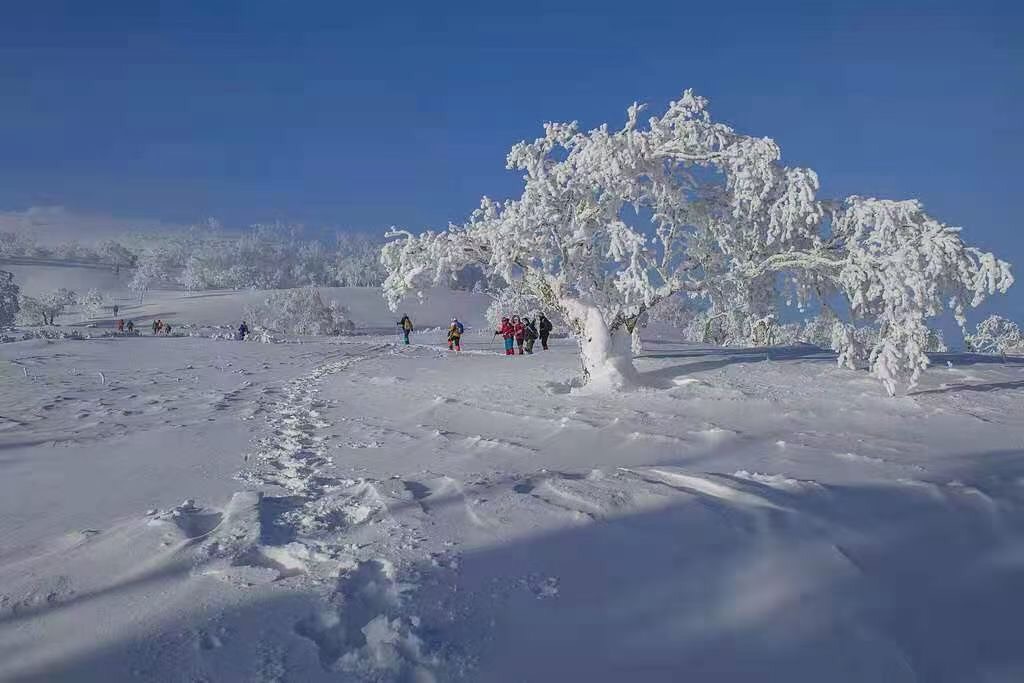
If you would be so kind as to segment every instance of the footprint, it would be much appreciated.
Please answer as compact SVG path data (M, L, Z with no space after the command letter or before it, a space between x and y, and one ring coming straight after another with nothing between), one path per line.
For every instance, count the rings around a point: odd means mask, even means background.
M419 501L425 498L431 494L430 488L419 482L406 480L402 482L406 490L412 494L415 500Z
M376 680L384 675L389 680L435 680L428 667L432 660L422 652L422 642L414 630L418 620L405 618L401 613L403 587L397 582L394 565L383 559L372 559L359 563L339 580L336 593L336 605L309 615L294 625L295 634L309 639L316 645L321 665L328 670L344 670L359 674L361 678Z
M524 494L529 494L536 488L533 482L529 480L526 481L519 483L513 486L513 490L517 493Z

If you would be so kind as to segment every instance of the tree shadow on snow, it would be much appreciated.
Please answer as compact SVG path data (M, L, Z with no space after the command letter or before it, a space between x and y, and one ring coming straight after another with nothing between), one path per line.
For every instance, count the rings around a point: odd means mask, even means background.
M650 359L657 360L665 359L708 358L708 360L697 360L639 373L644 384L661 388L673 387L673 380L682 376L691 376L697 373L709 372L736 364L772 361L792 361L796 360L835 363L836 355L830 351L825 351L813 346L795 346L793 347L768 347L739 349L727 348L707 348L651 353L642 353L637 356L638 360Z
M1011 466L1008 454L977 456L985 467L961 472L965 486L920 484L824 485L793 482L788 489L726 475L705 477L742 494L730 500L689 489L686 502L637 514L596 518L561 531L463 555L452 592L442 584L423 601L454 599L458 622L439 628L430 641L479 644L479 680L498 681L832 681L900 681L1017 680L1024 672L1024 637L1014 625L1024 604L1024 572L1020 572L1024 517L1019 509L994 510L969 484L977 477L983 487L992 458ZM523 496L539 495L532 488L520 487Z
M1004 390L1024 389L1024 380L1017 380L1015 381L993 382L973 384L959 384L949 385L938 388L913 391L907 395L912 397L922 395L967 392L990 392Z
M928 356L933 364L941 364L952 363L953 367L965 365L988 364L1011 366L1024 366L1024 356L1003 355L968 353L929 353Z

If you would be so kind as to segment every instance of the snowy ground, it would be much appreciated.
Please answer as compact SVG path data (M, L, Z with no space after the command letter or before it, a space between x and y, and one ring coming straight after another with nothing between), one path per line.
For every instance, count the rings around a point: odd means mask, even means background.
M649 388L613 397L572 391L578 364L571 342L557 339L549 353L506 359L482 332L457 357L438 347L440 334L420 335L408 349L377 331L395 319L366 292L344 294L367 334L345 339L268 344L151 336L0 344L0 679L23 681L393 681L1024 681L1024 457L1024 359L940 356L916 393L890 400L867 374L837 370L831 357L813 350L718 350L651 340L638 364ZM205 297L159 296L132 315L231 323L239 294ZM463 296L409 311L426 326L444 323L451 309L480 325L481 300Z

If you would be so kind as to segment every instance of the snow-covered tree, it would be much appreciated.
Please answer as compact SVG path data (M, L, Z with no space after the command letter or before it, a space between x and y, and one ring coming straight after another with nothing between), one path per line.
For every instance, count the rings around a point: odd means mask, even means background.
M104 313L104 297L97 289L90 289L87 293L79 298L78 302L82 314L86 319L102 317Z
M334 300L325 302L316 288L306 287L273 292L259 306L247 307L244 313L247 320L252 323L255 329L262 329L282 333L306 335L339 335L351 332L355 328L347 309Z
M1001 354L1019 352L1024 352L1024 334L1016 323L1006 318L996 315L991 315L976 326L975 332L963 335L968 349L978 353L986 353Z
M18 309L16 315L16 324L21 325L31 326L38 325L44 325L48 324L48 319L44 311L43 305L39 299L21 293L18 300Z
M167 279L168 276L163 252L151 251L144 254L139 258L132 278L128 285L131 290L139 293L139 302L142 303L145 295L153 286Z
M534 317L540 312L545 312L542 301L529 288L523 287L521 282L515 281L508 285L492 290L486 294L491 298L491 302L485 312L485 318L495 330L499 327L502 318L517 315L521 317ZM557 311L549 315L553 322L560 324Z
M179 274L178 281L186 290L191 292L207 288L210 284L206 271L204 259L193 253L188 259L181 273Z
M98 260L99 256L93 248L83 245L76 240L73 240L68 242L60 243L54 246L52 252L55 257L66 260L84 262L94 262Z
M1009 264L962 242L958 231L929 216L917 201L893 201L853 196L841 201L819 200L817 175L811 169L782 166L780 149L772 139L750 137L710 118L706 100L687 90L662 116L640 123L641 105L630 106L624 127L615 131L604 125L585 133L575 124L545 124L543 137L513 146L506 165L525 174L522 196L501 203L485 197L466 223L418 235L396 230L380 256L388 273L383 292L392 306L409 293L440 282L471 264L511 282L518 280L550 309L559 309L579 343L584 375L593 383L616 389L637 381L629 340L640 316L680 291L705 302L711 315L726 314L750 331L754 322L774 312L783 294L803 305L815 299L830 314L829 304L841 295L848 309L845 319L877 324L881 333L872 348L863 350L838 314L832 344L845 366L866 354L872 371L892 394L901 377L914 382L926 364L927 319L950 307L962 322L965 309L1012 285Z
M61 288L37 298L21 294L18 303L18 312L17 323L27 325L54 325L56 317L62 313L66 306L74 304L76 300L75 292L65 288Z
M386 274L380 262L380 253L381 241L379 237L373 237L361 233L339 232L336 236L334 260L334 278L339 286L380 286Z
M13 325L17 318L20 306L19 305L20 288L14 281L13 275L9 272L0 270L0 329Z
M26 229L22 228L11 231L0 232L0 256L15 257L31 257L46 256L51 253L36 242L35 235Z
M295 263L292 268L290 281L294 283L301 283L305 285L324 286L328 285L334 280L331 271L331 258L327 251L321 243L314 241L299 243L295 257Z
M118 276L122 267L128 268L134 265L136 257L128 248L119 242L112 240L106 240L99 245L98 249L98 253L103 262L112 267Z

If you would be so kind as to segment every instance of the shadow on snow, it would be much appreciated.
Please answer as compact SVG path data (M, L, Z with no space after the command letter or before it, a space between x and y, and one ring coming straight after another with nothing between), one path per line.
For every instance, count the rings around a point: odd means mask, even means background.
M1017 626L1024 603L1024 522L1018 480L1024 473L1021 451L969 455L957 484L918 482L828 485L805 482L784 489L729 475L700 475L742 495L730 499L667 483L675 503L641 512L599 515L567 522L567 528L461 554L457 569L429 564L402 568L402 577L420 586L393 615L416 614L425 648L445 661L475 661L467 680L508 681L840 681L909 681L1020 680L1024 673L1024 637ZM22 680L79 681L123 679L133 673L149 680L183 680L198 676L221 680L252 680L260 676L260 652L274 650L293 667L281 675L309 680L338 674L326 671L338 653L320 652L299 626L315 608L312 596L278 591L215 616L197 611L126 642L112 643L39 669ZM181 645L213 621L236 630L222 649L210 652ZM431 507L462 504L461 496L431 497ZM536 496L532 484L515 487L516 495ZM441 669L437 680L451 680L456 672Z

